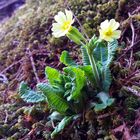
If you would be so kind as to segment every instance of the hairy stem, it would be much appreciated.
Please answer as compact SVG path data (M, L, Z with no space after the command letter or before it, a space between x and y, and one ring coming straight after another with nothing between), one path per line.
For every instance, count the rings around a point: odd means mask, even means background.
M87 51L90 62L92 69L95 80L96 86L99 87L100 83L100 79L97 67L93 56L92 53L88 47L87 50Z

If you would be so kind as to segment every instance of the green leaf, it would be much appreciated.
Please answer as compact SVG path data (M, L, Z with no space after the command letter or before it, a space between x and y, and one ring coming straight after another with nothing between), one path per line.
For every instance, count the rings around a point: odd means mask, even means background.
M118 46L118 43L115 39L113 42L109 42L107 48L104 43L100 42L94 50L93 55L97 64L99 71L100 69L101 83L101 89L106 92L109 92L109 89L111 84L112 78L110 68L110 64L112 63L116 50Z
M78 67L85 72L85 77L86 75L87 79L93 83L94 83L94 77L92 69L93 68L89 65L85 66Z
M97 47L94 49L93 54L94 57L96 62L101 64L102 66L105 65L106 61L107 61L108 55L107 48L104 43L100 42L101 43L98 43Z
M102 80L103 78L102 83L102 87L103 91L108 92L109 92L109 89L112 81L112 77L111 72L109 67L105 66L103 69L102 74Z
M26 84L23 80L20 84L19 88L19 92L20 96L21 96L26 93L27 90L32 90L28 87L27 82Z
M61 62L67 66L77 66L77 65L74 61L73 59L72 61L72 59L67 51L63 51L60 57L60 62Z
M89 57L88 56L87 51L85 47L86 46L81 46L82 55L82 59L83 65L90 65Z
M55 69L47 66L45 69L45 73L48 79L50 84L52 85L56 83L55 82L57 79L59 82L60 78L60 75L62 74L58 73L60 72Z
M101 104L96 104L94 108L95 111L98 112L103 110L108 106L103 103Z
M56 126L55 130L51 133L51 137L52 139L62 131L66 126L70 124L73 118L73 116L69 116L71 117L67 116L65 117L64 117L62 121Z
M102 102L101 104L96 104L94 110L97 111L101 111L107 107L112 105L114 103L115 99L111 98L110 98L108 94L104 92L100 92L97 96Z
M111 42L109 42L107 48L108 46L108 58L106 66L107 64L107 66L111 64L114 58L116 51L118 47L118 42L119 41L115 40Z
M52 108L61 113L66 113L66 111L70 108L68 103L67 103L65 99L63 99L59 93L55 92L54 91L52 87L48 85L43 83L39 83L37 86L37 88L41 91L46 95L47 99L48 102L51 107Z
M109 92L110 84L111 86L112 78L110 68L110 64L111 64L114 58L115 53L118 46L118 44L117 40L112 41L114 42L109 42L107 48L108 46L108 56L104 66L103 65L102 73L103 89L105 92Z
M64 68L64 72L68 74L75 79L75 81L72 87L71 95L68 97L68 100L72 100L70 99L76 100L80 99L82 95L81 96L81 91L85 84L86 80L85 74L84 71L83 72L80 68L72 67L66 67L68 68Z
M44 97L42 93L41 95L41 93L30 90L27 90L27 92L21 96L22 99L27 102L32 103L38 103L44 101L45 101L45 97Z
M88 45L88 49L90 49L90 52L94 52L93 51L98 43L99 43L98 40L98 38L94 35L89 41Z
M118 44L117 40L112 41L114 42L108 42L108 43L107 47L103 42L98 43L97 47L94 49L93 55L95 59L95 61L101 63L102 66L106 65L106 66L110 65L113 60L116 50L118 46Z
M114 103L115 99L113 98L109 98L107 101L107 106L110 106Z
M38 92L36 92L32 90L28 87L26 83L22 82L20 85L19 89L19 93L22 99L27 102L34 103L38 103L43 101L47 101L45 99L45 97L42 93Z
M109 100L109 95L108 94L104 92L100 92L100 94L99 92L97 96L106 106L107 103L108 98Z
M54 111L51 115L50 114L48 118L52 120L53 121L57 121L55 120L60 121L63 119L63 115L59 113L56 111Z

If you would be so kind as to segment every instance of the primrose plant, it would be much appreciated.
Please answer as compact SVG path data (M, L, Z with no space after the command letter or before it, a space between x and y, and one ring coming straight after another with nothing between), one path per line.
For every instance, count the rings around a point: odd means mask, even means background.
M109 20L105 20L105 21L101 23L99 31L100 36L98 37L94 36L89 40L84 37L79 31L79 30L72 25L74 22L73 14L70 10L65 10L65 13L59 12L54 18L56 22L52 26L53 36L57 38L61 37L66 35L67 37L81 47L83 65L79 65L72 59L67 51L63 51L61 55L60 60L66 67L63 68L63 73L53 68L47 66L45 70L46 77L48 78L48 83L41 83L37 84L37 91L34 91L29 88L26 83L22 82L19 89L19 93L22 99L28 102L35 103L43 102L47 102L49 106L54 112L49 117L54 120L56 119L60 121L58 125L54 130L51 135L52 138L63 130L65 126L69 124L72 120L77 118L85 107L88 106L87 100L92 97L93 101L95 101L97 97L101 103L93 102L92 107L96 112L101 111L106 108L110 106L114 103L114 98L109 97L109 90L112 78L110 70L110 66L113 60L118 44L116 39L120 38L121 32L120 30L117 30L120 24L113 19Z

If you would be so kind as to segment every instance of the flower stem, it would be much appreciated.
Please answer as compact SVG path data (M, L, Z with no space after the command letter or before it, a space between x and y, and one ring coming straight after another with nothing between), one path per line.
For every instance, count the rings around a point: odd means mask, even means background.
M96 85L99 89L100 83L100 79L97 67L93 56L92 53L88 47L87 46L87 51L90 62L92 69L95 80Z

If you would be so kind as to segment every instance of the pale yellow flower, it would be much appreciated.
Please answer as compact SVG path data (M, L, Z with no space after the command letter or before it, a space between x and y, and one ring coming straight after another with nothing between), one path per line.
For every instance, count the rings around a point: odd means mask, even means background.
M100 35L100 39L102 39L110 42L114 40L115 39L116 39L120 38L121 32L120 30L117 30L120 25L120 24L113 19L112 18L109 22L109 20L105 20L105 21L101 23L100 27L101 29L99 31Z
M52 29L53 33L52 34L57 38L58 38L65 35L70 31L72 26L70 25L72 25L74 21L73 17L73 13L71 11L67 10L65 10L65 13L61 12L62 11L58 12L58 13L54 18L57 23L53 23L52 26L53 26Z

